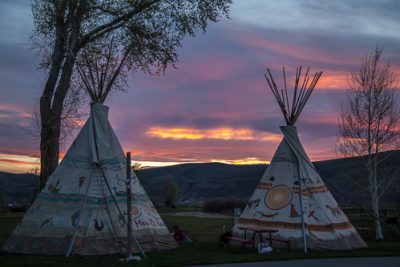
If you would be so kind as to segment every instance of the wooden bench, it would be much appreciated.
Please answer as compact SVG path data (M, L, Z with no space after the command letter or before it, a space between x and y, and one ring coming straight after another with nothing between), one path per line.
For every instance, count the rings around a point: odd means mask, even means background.
M253 240L249 240L242 238L234 236L229 236L227 237L226 238L227 242L226 245L229 246L229 242L232 241L240 242L242 246L242 253L243 251L243 250L246 244L250 244L252 241Z
M272 248L272 241L276 241L286 243L287 245L288 252L290 249L290 244L291 240L282 239L276 238L271 238L270 241L271 244L270 245Z

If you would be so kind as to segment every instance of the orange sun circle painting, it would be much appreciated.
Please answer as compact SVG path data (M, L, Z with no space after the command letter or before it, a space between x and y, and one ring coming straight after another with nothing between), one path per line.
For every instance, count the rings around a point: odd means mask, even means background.
M131 211L132 215L137 215L139 213L139 209L137 207L133 206L132 205Z
M286 206L291 202L292 198L292 194L290 190L287 186L283 185L279 185L271 188L266 194L265 198L265 202L266 206L270 209L275 210L281 209Z

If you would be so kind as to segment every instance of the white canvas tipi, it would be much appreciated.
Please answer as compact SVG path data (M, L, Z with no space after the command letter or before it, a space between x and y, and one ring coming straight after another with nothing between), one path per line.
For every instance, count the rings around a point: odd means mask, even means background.
M234 227L235 234L241 234L240 228L252 226L276 229L278 232L273 234L274 238L291 241L291 247L299 248L326 249L335 249L340 250L366 247L366 245L333 197L314 167L303 148L298 136L297 130L294 125L312 92L322 72L316 74L310 80L307 72L300 87L301 68L297 70L295 87L293 100L289 101L287 94L285 80L285 89L279 91L268 69L269 76L265 76L272 91L284 115L287 125L281 128L284 137L277 149L271 162L241 215ZM281 242L274 242L278 246Z
M5 243L3 250L7 252L31 254L66 254L70 249L72 254L91 255L125 253L127 236L126 223L127 213L125 176L126 178L126 161L124 153L107 119L108 107L101 104L92 104L90 117L78 135L76 139L55 171L49 178L45 187L40 193L20 223ZM131 185L132 191L132 219L133 233L141 247L147 251L174 248L176 244L167 229L163 221L144 190L134 172ZM134 252L138 252L138 246L133 245Z
M130 211L127 210L126 159L120 144L108 120L108 107L102 104L113 86L125 62L129 51L123 55L122 59L114 58L113 47L112 42L104 56L98 53L90 53L85 55L87 70L77 65L86 89L92 100L90 116L54 173L49 177L47 183L21 221L4 245L3 250L7 252L28 254L65 255L75 254L86 255L95 255L121 253L127 253L127 225L128 211L132 216L132 225L133 239L137 241L132 247L132 252L168 249L176 247L176 243L170 234L164 223L133 171L131 183L132 207ZM90 67L92 62L95 67Z

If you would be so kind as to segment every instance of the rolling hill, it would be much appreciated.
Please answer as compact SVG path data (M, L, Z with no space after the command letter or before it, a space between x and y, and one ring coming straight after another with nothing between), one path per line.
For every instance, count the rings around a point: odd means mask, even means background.
M17 174L4 172L0 172L0 203L28 203L32 201L35 189L39 183L39 177L35 175L31 174Z
M196 203L201 203L207 200L219 198L237 198L246 200L250 197L259 181L266 169L268 165L230 165L218 163L198 163L194 164L184 164L166 167L140 170L137 174L141 180L146 190L155 202L162 203L165 198L165 190L172 181L177 186L179 190L177 202L189 204ZM355 184L352 179L359 177L367 177L360 167L360 158L346 158L316 162L314 164L323 179L339 203L349 205L353 199L360 203L364 203L368 201L368 197L366 193L359 189ZM400 205L400 179L399 177L390 187L386 193L382 198L382 203L386 205ZM390 170L390 175L395 175L400 177L400 151L396 151L389 154L382 155L388 157L381 169ZM347 197L341 193L337 192L336 188L346 193Z
M234 198L248 200L268 165L231 165L219 163L194 163L139 170L137 174L146 190L155 203L160 205L164 202L166 189L170 184L174 184L178 189L177 203L186 204L200 204L207 200L222 198ZM350 199L334 189L338 188L359 203L366 203L368 199L367 194L358 188L352 180L355 177L366 177L359 165L360 158L346 158L318 162L314 163L321 176L335 197L341 205L352 204ZM30 174L15 174L0 172L0 196L8 202L19 202L32 200L34 187L38 177ZM381 199L384 205L396 206L400 205L400 178L391 184L388 190ZM400 176L400 151L394 151L389 154L385 154L388 158L382 168L390 175Z

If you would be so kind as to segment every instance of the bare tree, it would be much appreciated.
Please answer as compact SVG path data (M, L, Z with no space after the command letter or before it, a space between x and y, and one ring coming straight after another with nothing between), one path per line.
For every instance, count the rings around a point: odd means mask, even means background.
M346 93L347 97L347 103L342 109L339 119L339 128L340 136L338 144L339 152L344 156L360 156L360 161L365 169L367 176L364 184L362 179L356 180L357 185L367 190L369 194L371 207L375 217L375 234L377 240L382 240L383 236L379 216L380 199L396 177L383 168L379 168L391 153L380 153L398 148L398 142L400 122L400 115L397 105L397 91L395 87L395 76L388 61L382 64L381 59L383 49L377 48L371 53L366 55L358 72L353 72L348 78L349 87Z
M32 37L33 42L42 50L42 67L49 73L40 98L40 120L41 182L42 186L58 164L59 156L59 142L62 124L62 116L74 71L76 60L81 50L90 44L99 40L111 32L115 35L115 42L129 48L130 58L130 68L152 74L158 74L164 72L167 66L176 63L178 58L177 51L184 37L188 35L194 36L196 28L205 31L209 21L217 21L221 15L228 15L231 0L136 0L111 1L107 0L33 0L32 8L35 28Z

